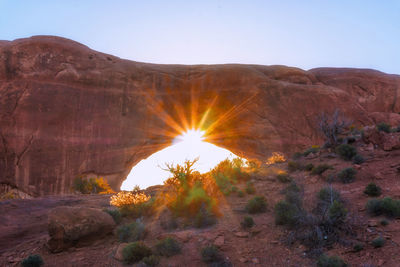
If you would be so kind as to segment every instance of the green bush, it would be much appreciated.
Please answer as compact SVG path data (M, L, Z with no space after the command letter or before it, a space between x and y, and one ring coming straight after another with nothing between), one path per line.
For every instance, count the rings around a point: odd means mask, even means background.
M292 155L292 159L296 160L301 158L303 155L303 153L301 152L296 152Z
M359 154L356 154L353 158L353 163L356 164L361 164L365 162L365 160L363 156Z
M328 211L328 214L331 221L335 223L342 222L346 219L347 214L347 210L342 203L336 200L334 200Z
M382 131L388 133L392 132L391 131L391 126L388 124L384 122L380 122L382 123L377 124L377 127L378 131Z
M105 209L104 211L110 215L112 217L116 224L119 224L121 222L122 218L121 212L117 209Z
M173 238L169 237L168 237L161 240L155 245L155 249L158 255L169 257L180 253L181 249L181 247L178 241Z
M346 267L348 266L340 257L336 256L328 256L324 254L318 258L317 265L319 267Z
M289 161L288 164L288 170L289 172L293 172L299 169L300 169L300 164L298 162L294 161Z
M321 164L312 168L311 173L313 175L320 175L324 172L329 169L333 169L331 168L333 167L327 164Z
M248 181L246 185L246 186L245 190L247 194L254 194L255 192L255 188L253 183L249 181Z
M372 182L368 184L363 192L369 196L373 197L380 196L381 194L381 188L374 183Z
M357 173L356 170L350 167L344 169L338 173L338 177L341 181L343 183L350 183L354 181L356 173Z
M284 225L293 226L297 224L298 223L299 215L299 210L297 206L295 204L287 202L286 200L281 200L276 204L274 208L275 218L275 223L278 225Z
M329 187L324 187L318 192L317 196L319 199L320 200L324 202L332 203L335 201L340 201L340 193L334 189Z
M380 222L380 223L382 226L386 226L389 225L389 221L385 219L382 219Z
M257 196L248 201L248 202L245 208L248 213L252 214L265 212L267 209L267 203L265 197L261 196Z
M39 267L44 265L44 262L41 256L37 254L33 255L31 255L24 259L21 263L22 266L25 267Z
M151 256L144 257L142 260L142 261L145 265L150 267L157 266L159 264L160 260L160 258L158 256L154 255L149 255Z
M362 243L358 243L353 246L353 250L354 252L358 252L364 249L364 245Z
M242 197L241 198L245 196L244 192L240 190L239 192L238 190L238 197Z
M76 177L73 182L73 190L77 191L83 194L92 194L90 193L99 194L97 193L109 194L114 192L109 185L105 179L101 177L99 178L89 178L89 179L85 177Z
M312 153L316 153L321 149L318 147L311 147L309 148L302 153L304 154L302 155L307 156Z
M208 227L215 224L217 221L216 216L211 212L207 209L205 205L203 205L199 210L195 216L194 221L194 226L197 228L203 228Z
M367 202L366 207L367 211L372 215L375 216L381 215L385 215L389 217L396 217L394 218L400 217L400 200L395 200L389 197L386 197L382 199L372 199Z
M253 218L249 216L245 216L241 222L242 223L240 223L243 228L249 228L253 227L255 223L254 222Z
M353 146L346 144L342 144L338 146L337 146L335 150L336 152L342 159L350 161L357 153L356 148L353 147Z
M314 167L315 166L311 163L309 163L305 165L304 168L305 171L311 171Z
M283 172L278 174L277 175L276 177L279 182L283 183L287 183L292 181L292 179L287 173Z
M385 239L381 238L383 237L379 237L373 240L372 241L371 243L374 248L378 248L383 247L385 243Z
M126 242L137 241L142 239L145 237L146 233L145 225L142 223L140 219L138 219L134 222L126 225L119 226L117 229L117 235L120 242Z
M152 256L152 252L150 248L146 246L143 242L137 241L136 242L130 243L123 249L122 253L124 261L129 264L132 264L140 261L146 257Z
M212 245L204 247L201 251L201 256L203 261L209 263L217 262L221 261L223 257L222 256L217 247L213 245Z

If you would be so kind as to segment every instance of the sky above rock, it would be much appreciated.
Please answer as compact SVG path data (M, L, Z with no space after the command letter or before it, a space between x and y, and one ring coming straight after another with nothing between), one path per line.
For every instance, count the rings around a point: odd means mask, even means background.
M389 73L400 74L400 1L392 0L379 1L373 0L301 1L295 0L289 1L236 1L232 0L170 1L109 1L97 0L75 1L45 1L0 0L0 40L9 40L36 35L55 35L73 39L86 45L93 49L131 60L156 63L201 64L236 63L272 65L279 64L299 67L305 69L317 67L351 67L376 69Z

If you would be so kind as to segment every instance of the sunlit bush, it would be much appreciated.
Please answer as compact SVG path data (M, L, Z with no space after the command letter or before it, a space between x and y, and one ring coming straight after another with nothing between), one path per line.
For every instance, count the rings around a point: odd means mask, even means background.
M89 194L93 193L98 194L110 194L114 193L114 192L109 185L105 179L101 177L97 178L92 178L88 179L84 177L78 177L74 179L73 184L73 189L83 194Z
M286 160L285 156L281 153L277 152L273 152L272 154L273 155L269 157L266 162L267 165L270 165L278 163L282 163L286 161Z
M110 204L117 207L122 207L122 206L134 204L135 205L143 203L149 200L150 198L151 197L141 192L140 192L121 191L115 195L111 196L110 200Z

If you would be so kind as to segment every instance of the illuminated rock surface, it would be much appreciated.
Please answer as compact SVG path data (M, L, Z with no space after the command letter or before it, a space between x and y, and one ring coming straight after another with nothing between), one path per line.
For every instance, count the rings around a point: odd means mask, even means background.
M9 184L34 195L69 193L73 179L80 175L105 177L114 188L118 188L136 163L170 144L173 137L171 133L179 134L180 128L185 128L184 118L197 124L209 108L208 116L204 124L205 129L216 122L209 133L214 143L244 157L265 159L272 151L294 151L307 145L320 143L320 138L314 128L316 116L323 110L331 111L338 106L359 125L371 124L378 118L398 119L392 114L400 112L400 76L387 74L372 70L321 68L308 71L282 66L238 65L160 65L135 62L100 53L76 42L58 37L39 36L10 42L0 41L0 183Z

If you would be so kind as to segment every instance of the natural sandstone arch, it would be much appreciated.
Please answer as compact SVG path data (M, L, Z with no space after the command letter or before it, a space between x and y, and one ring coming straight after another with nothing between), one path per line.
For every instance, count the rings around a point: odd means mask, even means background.
M238 65L161 65L133 62L97 52L73 41L58 37L38 36L9 42L0 41L0 183L15 186L26 192L38 195L69 192L71 181L78 175L102 175L117 189L130 170L137 162L169 144L174 130L172 120L182 127L184 117L190 123L192 116L200 117L211 107L206 126L218 122L213 130L214 143L248 158L265 158L273 151L291 151L321 141L314 129L314 118L322 110L329 111L339 107L358 124L372 123L370 113L395 113L400 111L400 77L371 70L343 69L317 69L309 71L282 66Z

